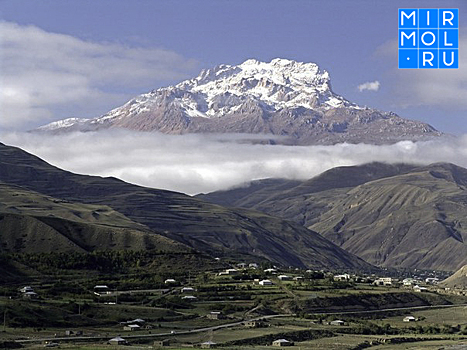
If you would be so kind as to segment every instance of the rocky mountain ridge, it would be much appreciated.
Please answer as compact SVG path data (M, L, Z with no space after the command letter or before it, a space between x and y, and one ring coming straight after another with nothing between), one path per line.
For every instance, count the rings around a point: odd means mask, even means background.
M184 81L176 85L158 89L135 97L122 106L114 109L100 117L89 119L70 118L51 123L36 129L43 132L94 131L110 128L121 128L140 131L159 132L171 134L200 133L232 133L267 134L277 143L306 145L315 144L332 144L342 142L358 143L363 142L377 144L397 142L401 140L422 140L442 135L431 126L425 123L404 119L391 112L384 112L374 109L360 106L333 92L329 73L314 63L305 63L284 59L275 59L270 62L262 62L250 59L237 66L220 65L212 69L204 70L194 79Z
M240 207L257 210L291 220L317 232L348 251L375 265L384 267L430 269L451 271L456 270L467 263L467 169L448 163L438 163L424 166L405 164L370 163L365 165L333 168L309 180L304 181L273 179L254 182L248 187L216 192L198 197L225 206Z

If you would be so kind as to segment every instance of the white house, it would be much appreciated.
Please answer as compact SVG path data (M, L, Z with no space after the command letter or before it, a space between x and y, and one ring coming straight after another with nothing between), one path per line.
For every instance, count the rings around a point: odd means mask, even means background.
M396 282L395 280L390 277L383 277L376 279L373 283L374 285L387 286L392 286L394 282Z
M182 293L194 292L195 290L194 288L190 287L183 287L181 290Z
M137 318L139 319L135 319L130 321L125 322L128 324L144 324L145 322L145 320L141 319Z
M166 279L164 283L167 284L172 284L177 283L175 279L169 278L170 279Z
M273 285L273 282L271 280L265 279L267 280L263 280L259 282L259 285L264 285L262 286L269 285Z
M140 329L142 327L136 324L129 324L131 325L127 325L122 328L126 331L135 331Z
M349 281L350 279L350 275L348 274L343 274L339 275L334 275L333 278L334 281Z
M97 291L106 291L110 288L106 285L96 285L95 287L94 285L94 290Z
M272 346L278 346L276 347L287 346L293 346L294 344L294 343L285 339L278 339L272 342Z
M264 272L266 273L270 273L272 274L277 272L277 270L273 268L268 268L270 269L265 269Z
M420 285L417 285L413 287L414 292L427 292L428 290L428 288L419 286Z
M110 290L108 286L106 285L97 285L95 286L94 287L94 294L99 296L103 294L110 294Z
M208 315L207 313L207 318L210 319L223 319L225 318L221 311L211 311Z
M206 341L208 342L201 343L200 346L202 348L212 348L216 346L216 343L211 341Z
M406 316L405 318L404 316L403 322L415 322L416 320L417 319L413 316Z
M19 290L23 293L32 292L34 292L33 288L30 286L26 286L22 288Z
M343 326L345 323L344 321L340 320L333 320L335 321L331 321L330 324L331 325L339 326Z
M22 294L23 296L23 298L28 299L36 299L38 298L38 294L34 292L26 292Z
M438 278L429 278L431 277L427 278L426 277L425 282L428 284L436 284L440 281L439 280Z
M119 336L114 338L113 338L108 341L111 345L123 345L127 344L127 341L123 338Z
M282 281L288 281L292 279L290 276L284 275L280 275L276 277Z

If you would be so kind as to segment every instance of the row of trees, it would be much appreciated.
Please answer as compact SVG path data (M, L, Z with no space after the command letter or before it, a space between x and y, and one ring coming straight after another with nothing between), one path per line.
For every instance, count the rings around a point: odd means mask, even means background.
M34 253L35 254L25 253L22 254L16 253L1 256L0 261L11 259L36 269L43 272L49 272L52 270L93 270L105 272L126 272L131 269L143 268L151 265L155 259L165 255L175 256L184 255L188 253L178 253L159 251L142 251L125 250L111 251L107 250L105 251L95 251L90 253L66 252Z

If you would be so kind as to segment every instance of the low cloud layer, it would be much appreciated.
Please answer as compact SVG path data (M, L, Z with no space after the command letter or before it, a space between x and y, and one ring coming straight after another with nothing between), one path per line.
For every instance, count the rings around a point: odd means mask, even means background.
M376 80L377 81L370 82L366 82L362 84L358 85L357 89L361 92L366 90L371 91L378 91L380 86L380 82Z
M197 67L197 63L168 50L140 47L130 47L117 43L102 43L82 40L73 36L48 32L34 26L24 26L9 22L0 22L0 128L19 128L42 124L49 121L73 116L82 117L92 117L97 111L104 112L134 96L128 95L128 89L144 90L156 87L159 82L189 77Z
M117 177L129 182L151 187L167 189L193 194L223 189L244 184L256 179L271 178L307 179L335 166L362 164L373 161L423 163L450 162L467 167L467 136L457 138L415 143L406 141L391 145L340 144L332 146L301 146L253 145L239 141L238 136L174 135L121 131L106 131L97 133L76 133L56 136L20 133L12 133L0 135L0 142L20 147L61 168L78 173Z

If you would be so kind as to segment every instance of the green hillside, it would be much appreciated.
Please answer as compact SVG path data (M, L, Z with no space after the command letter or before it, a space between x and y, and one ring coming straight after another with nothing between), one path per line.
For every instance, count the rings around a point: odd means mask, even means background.
M332 268L373 269L370 265L343 250L314 232L294 223L258 212L247 210L232 210L179 193L136 186L114 178L79 175L61 170L20 149L0 144L0 181L52 197L59 201L56 212L70 212L62 215L63 219L70 220L74 223L82 223L77 219L98 223L101 231L111 217L113 227L117 226L122 230L149 230L213 255L248 255L263 258L285 265L314 268ZM89 245L100 245L101 234L93 231L87 231L82 240ZM122 244L141 246L146 238L129 242L126 237L137 237L122 235ZM57 223L47 216L39 221L43 224L57 228ZM78 210L79 214L75 221L72 206L77 203L89 205ZM104 218L96 217L96 205L105 212ZM24 213L29 213L35 208L23 207ZM108 236L112 229L107 228L102 237ZM70 225L60 221L61 227ZM110 238L104 242L110 245ZM63 201L74 203L59 203ZM49 205L49 201L43 200Z
M401 267L425 269L456 270L467 263L467 246L465 242L467 235L467 170L451 164L435 164L427 166L419 166L398 164L393 165L373 163L360 166L335 168L309 180L282 190L276 188L275 181L271 180L264 186L253 185L255 190L248 194L242 189L244 195L238 196L238 190L234 190L200 196L206 200L218 201L219 197L224 205L238 206L258 210L292 220L320 233L325 237L347 250L376 265L388 267ZM280 188L286 186L281 179Z

